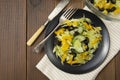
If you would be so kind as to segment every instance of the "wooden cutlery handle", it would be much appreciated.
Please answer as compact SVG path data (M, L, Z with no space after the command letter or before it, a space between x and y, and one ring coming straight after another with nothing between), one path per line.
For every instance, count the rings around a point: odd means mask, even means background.
M44 29L45 27L45 25L42 25L34 34L27 42L27 45L30 46L34 43L34 42Z

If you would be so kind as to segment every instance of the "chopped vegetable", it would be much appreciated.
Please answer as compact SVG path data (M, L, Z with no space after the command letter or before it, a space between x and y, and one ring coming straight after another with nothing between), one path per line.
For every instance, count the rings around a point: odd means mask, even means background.
M57 56L61 59L61 63L64 63L65 62L72 65L75 64L84 64L90 60L91 60L94 54L94 53L98 47L100 42L102 39L102 35L100 33L101 29L102 31L101 27L92 26L94 25L90 24L93 22L88 18L83 17L78 19L73 19L64 21L62 25L59 29L54 32L55 36L57 40L58 41L62 44L61 45L57 44L54 45L54 47L53 51L56 55Z
M110 14L115 15L120 14L120 0L91 0L91 3L96 7L103 13L107 15L108 14Z

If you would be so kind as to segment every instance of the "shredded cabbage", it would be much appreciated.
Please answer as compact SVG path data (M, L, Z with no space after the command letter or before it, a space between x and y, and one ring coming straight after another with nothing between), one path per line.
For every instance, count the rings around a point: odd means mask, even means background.
M88 18L83 17L78 19L73 19L64 21L61 27L54 32L56 38L56 42L57 42L54 46L53 53L57 54L55 55L57 56L61 59L61 63L65 63L64 62L72 65L75 64L84 64L90 60L91 60L94 54L94 53L98 47L101 40L102 40L102 36L100 32L102 30L101 27L94 26L92 25L92 21Z

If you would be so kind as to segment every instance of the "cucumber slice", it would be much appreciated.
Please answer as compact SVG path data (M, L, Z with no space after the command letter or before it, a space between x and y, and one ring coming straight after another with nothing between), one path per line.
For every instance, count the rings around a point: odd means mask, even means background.
M79 35L77 36L75 36L73 40L73 42L78 39L80 42L84 41L85 40L85 36Z
M85 50L83 50L81 42L80 43L79 39L75 39L77 40L74 40L73 44L73 48L79 53L83 52Z

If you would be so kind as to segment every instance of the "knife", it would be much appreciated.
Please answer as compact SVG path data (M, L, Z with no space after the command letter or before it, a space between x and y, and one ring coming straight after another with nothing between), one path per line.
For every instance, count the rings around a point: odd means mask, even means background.
M44 23L45 24L41 26L33 35L27 42L27 45L30 46L32 45L37 38L45 28L45 27L48 23L49 22L61 12L64 8L70 1L71 0L61 0L55 8L48 17L47 21Z

